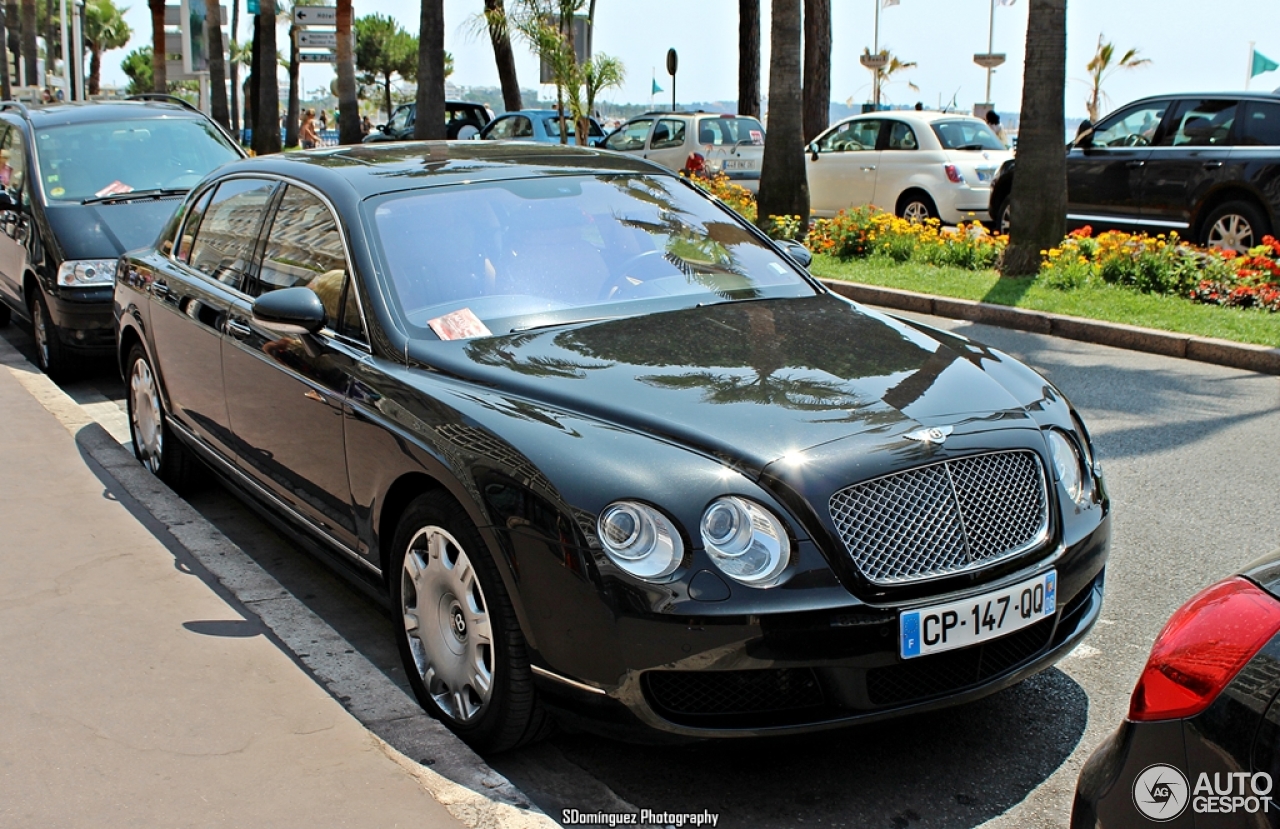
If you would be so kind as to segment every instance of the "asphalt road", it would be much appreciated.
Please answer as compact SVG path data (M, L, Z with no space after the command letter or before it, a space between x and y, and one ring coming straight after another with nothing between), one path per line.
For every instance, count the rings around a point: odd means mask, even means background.
M1077 771L1094 746L1119 723L1152 640L1169 614L1194 592L1280 545L1280 440L1280 378L977 325L928 320L1006 350L1042 371L1071 398L1086 419L1108 479L1114 507L1114 542L1102 619L1086 642L1056 667L1014 688L960 709L812 738L671 748L635 747L583 735L560 734L546 744L488 760L554 817L564 808L611 811L631 806L671 812L716 812L720 827L999 827L1005 829L1066 826ZM218 485L208 484L189 495L191 503L395 681L404 685L387 616L376 604L280 535ZM121 409L122 387L109 362L63 387L120 438L128 434ZM30 337L12 325L2 335L30 355Z

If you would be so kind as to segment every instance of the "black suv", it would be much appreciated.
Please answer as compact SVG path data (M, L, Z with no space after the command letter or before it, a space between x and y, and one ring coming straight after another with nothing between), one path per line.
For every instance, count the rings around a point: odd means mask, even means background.
M1260 243L1263 236L1280 229L1280 95L1268 93L1158 95L1131 103L1093 125L1086 123L1067 149L1069 227L1088 225L1098 228L1160 233L1174 231L1196 242L1243 251ZM1006 162L994 179L990 203L991 218L1007 233L1014 162Z
M53 375L68 368L75 354L112 353L115 339L112 299L116 260L126 251L151 244L190 188L220 164L245 155L213 121L185 104L150 100L104 103L70 103L30 109L16 102L0 102L0 325L8 323L12 314L31 321L40 368Z
M486 106L478 103L454 101L446 101L445 106L446 130L446 138L452 140L473 138L492 120ZM371 143L395 140L412 140L416 116L416 103L408 103L396 107L387 124L379 125L376 130L363 138L363 143Z

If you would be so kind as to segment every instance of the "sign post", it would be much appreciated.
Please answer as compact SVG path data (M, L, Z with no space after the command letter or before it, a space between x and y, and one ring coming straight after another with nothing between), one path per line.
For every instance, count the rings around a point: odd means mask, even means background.
M672 111L676 111L676 77L678 65L678 58L677 51L673 48L669 48L666 59L666 68L672 80Z

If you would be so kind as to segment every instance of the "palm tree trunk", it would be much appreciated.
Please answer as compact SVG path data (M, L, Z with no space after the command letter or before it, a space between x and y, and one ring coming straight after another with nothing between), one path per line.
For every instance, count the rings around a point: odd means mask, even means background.
M206 18L206 41L208 45L208 52L211 93L211 114L214 120L225 129L230 129L230 121L227 92L227 67L220 8L219 3L209 3Z
M804 0L804 40L803 123L804 141L810 142L829 126L831 75L831 0Z
M391 77L392 73L388 71L384 73L384 81L383 85L384 91L384 101L389 120L392 109Z
M25 69L25 81L28 86L35 86L40 84L38 71L37 26L37 0L22 0L21 6L22 44Z
M46 14L46 21L45 35L46 39L45 60L45 67L46 75L56 70L56 61L60 45L54 0L47 0L45 8Z
M769 107L767 127L768 140L765 145L758 199L758 224L763 228L769 228L771 217L800 216L802 230L807 226L810 202L805 167L802 115L801 74L801 0L771 0L771 61L769 77Z
M167 91L165 28L165 0L149 0L149 9L151 14L152 34L152 49L153 91L163 93ZM64 58L70 63L71 55Z
M259 42L258 71L254 73L257 80L257 106L254 114L253 147L256 154L261 155L276 153L281 151L278 81L277 76L276 16L274 0L260 0L260 10L257 19Z
M738 113L759 118L761 113L760 62L761 43L760 0L739 0L739 36Z
M230 39L230 50L231 61L229 69L230 85L230 123L232 131L239 141L240 135L240 112L239 61L236 53L238 44L239 0L231 0L232 8Z
M1032 275L1038 272L1041 260L1040 251L1058 245L1064 236L1067 195L1064 110L1066 45L1066 0L1031 0L1029 4L1017 166L1011 197L1011 239L1000 266L1004 276Z
M509 31L504 21L505 11L503 0L485 0L485 13L503 95L505 111L517 111L523 109L522 98L518 83L516 67Z
M102 52L101 48L95 47L90 48L90 55L89 76L87 80L87 93L91 96L99 93L100 83L100 76L102 57Z
M12 99L11 85L9 73L9 56L12 48L8 44L9 35L8 26L9 19L7 9L0 4L0 99L7 100Z
M419 47L417 76L416 115L414 134L415 139L442 139L446 137L444 90L444 27L443 0L421 0Z
M336 52L339 107L338 118L339 142L344 145L361 143L360 122L354 58L354 34L352 0L337 0L336 9L337 48Z
M294 147L299 146L300 112L300 89L299 27L295 24L291 24L289 29L290 49L290 55L288 71L289 77L289 88L286 109L286 128L285 146Z

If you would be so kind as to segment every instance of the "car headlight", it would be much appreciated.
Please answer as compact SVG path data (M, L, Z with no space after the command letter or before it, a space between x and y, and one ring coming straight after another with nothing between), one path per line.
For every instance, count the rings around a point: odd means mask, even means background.
M683 545L679 533L672 522L659 511L642 503L621 500L608 506L598 518L598 534L604 551L615 564L629 574L645 579L659 579L671 574L678 568L683 558Z
M750 586L767 587L775 584L789 562L790 542L784 526L769 510L743 498L728 496L715 500L705 511L700 525L701 537L709 556L718 568L733 579Z
M107 260L74 260L64 261L59 268L57 279L59 285L65 287L72 287L86 285L111 284L114 280L116 272L117 259Z
M1048 429L1047 438L1057 478L1062 484L1074 502L1081 502L1084 491L1084 482L1082 470L1082 459L1074 442L1062 432L1055 429Z

